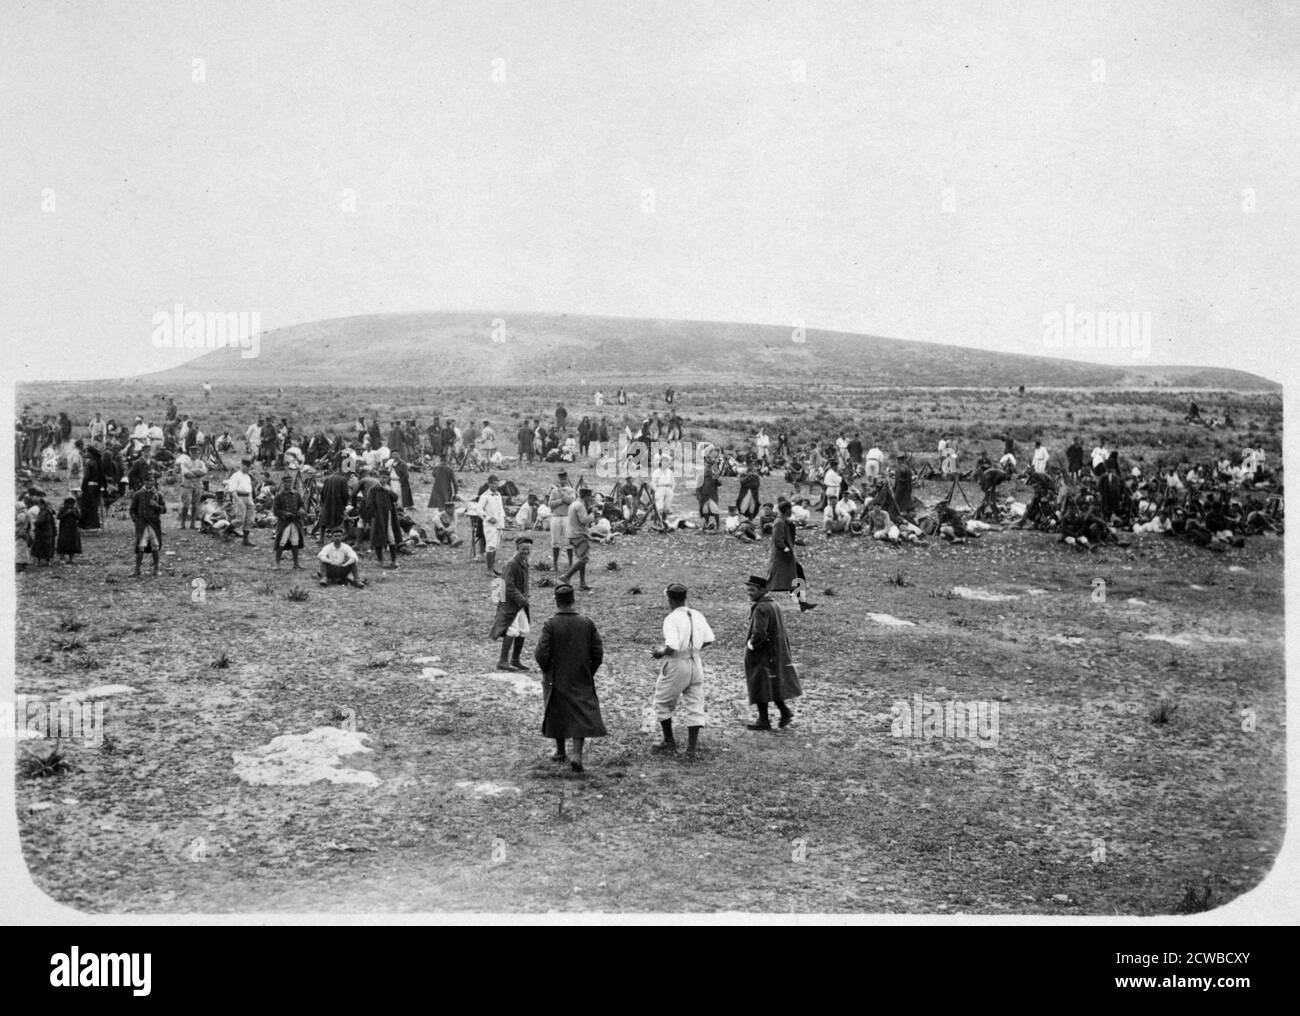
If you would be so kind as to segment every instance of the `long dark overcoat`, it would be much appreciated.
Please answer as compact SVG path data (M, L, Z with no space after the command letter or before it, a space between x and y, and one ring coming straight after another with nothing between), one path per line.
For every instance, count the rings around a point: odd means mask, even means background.
M571 607L561 607L544 625L534 655L542 671L544 706L542 733L550 739L605 736L607 732L601 714L593 678L603 659L603 643L594 623Z
M802 689L792 657L781 608L769 593L751 605L751 614L744 663L750 704L789 700L802 694Z

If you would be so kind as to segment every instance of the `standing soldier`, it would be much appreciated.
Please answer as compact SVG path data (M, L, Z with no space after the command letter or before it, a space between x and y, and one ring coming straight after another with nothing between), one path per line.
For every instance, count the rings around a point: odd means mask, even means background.
M525 638L529 631L529 585L528 562L533 542L530 537L520 537L515 540L516 554L506 565L504 575L497 582L499 590L495 618L489 634L492 639L501 639L502 645L497 667L503 671L509 669L524 671L529 669L520 659Z
M153 576L159 573L160 550L162 541L161 517L166 511L165 503L157 488L153 476L149 475L144 484L133 496L130 507L130 516L135 526L135 569L132 577L140 577L143 557L146 550L152 554Z
M223 541L228 540L234 528L234 523L238 522L242 533L242 545L253 546L249 537L255 521L255 510L252 479L249 472L253 460L247 456L242 459L239 469L226 480L226 487L234 499L234 508L231 519L232 525L223 531Z
M194 460L183 450L174 460L174 464L178 470L181 502L180 507L180 528L186 528L188 522L190 528L199 528L198 511L201 478L207 475L207 465L201 460Z
M752 604L744 661L749 700L758 710L757 721L747 725L749 730L772 730L768 709L769 702L775 701L780 714L779 727L787 727L793 721L793 714L786 702L802 693L780 607L767 590L767 578L751 575L747 582L747 592Z
M592 500L592 490L584 488L578 492L579 500L572 505L568 514L566 526L569 538L570 567L559 579L559 583L568 583L576 570L580 579L580 591L590 591L591 587L587 585L586 574L590 551L590 532Z
M549 523L552 555L552 569L558 571L559 550L566 544L568 515L575 498L574 488L569 484L567 471L561 470L556 482L550 489L547 496L547 504L551 511ZM571 567L573 563L573 549L568 547L568 562Z
M670 610L663 623L664 643L651 652L656 659L664 659L654 690L655 713L663 731L663 741L653 750L664 752L675 752L677 747L672 726L674 714L679 710L688 730L687 757L695 759L700 728L706 724L706 699L705 676L700 651L714 642L714 634L703 614L686 606L687 587L674 583L665 589Z
M487 569L493 575L501 574L496 570L496 560L500 539L500 532L506 522L504 505L499 490L499 478L490 474L487 481L487 489L480 494L477 504L483 527L484 541Z
M276 519L276 530L274 551L275 568L279 569L284 549L290 549L294 569L300 569L299 552L304 544L304 528L302 522L303 498L293 487L292 474L286 472L281 481L281 488L273 501L273 513Z
M603 643L594 623L575 609L573 586L565 584L555 588L556 613L545 623L534 655L541 669L544 700L543 735L556 741L556 752L551 756L553 761L566 762L565 739L573 738L572 771L584 772L583 753L586 738L606 735L593 678L603 660Z

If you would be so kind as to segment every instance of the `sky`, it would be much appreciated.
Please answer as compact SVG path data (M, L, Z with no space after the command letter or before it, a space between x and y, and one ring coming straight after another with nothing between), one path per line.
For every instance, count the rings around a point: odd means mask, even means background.
M1285 380L1295 339L1300 268L1300 3L1030 3L668 2L186 2L8 3L0 12L0 192L8 244L2 300L5 376L66 379L138 374L171 366L189 353L154 347L155 314L184 310L258 313L263 330L329 317L398 311L548 312L806 326L1111 363L1229 365ZM1071 314L1149 315L1149 348L1082 349L1046 326Z

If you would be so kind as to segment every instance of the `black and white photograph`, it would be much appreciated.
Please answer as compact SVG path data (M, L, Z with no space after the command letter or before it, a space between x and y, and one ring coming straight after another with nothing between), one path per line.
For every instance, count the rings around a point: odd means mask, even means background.
M1176 2L528 2L111 0L6 5L0 15L0 160L7 246L1 411L12 416L13 565L5 565L0 868L6 923L109 921L658 923L1300 921L1300 868L1284 840L1295 770L1287 719L1284 391L1291 389L1300 275L1300 2Z

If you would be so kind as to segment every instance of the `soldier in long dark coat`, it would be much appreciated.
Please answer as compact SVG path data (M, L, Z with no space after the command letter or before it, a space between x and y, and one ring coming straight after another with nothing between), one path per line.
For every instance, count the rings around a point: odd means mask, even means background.
M101 528L100 511L102 493L105 481L102 456L98 448L93 445L84 445L83 474L81 484L81 511L80 528L90 531L97 531Z
M772 542L767 583L767 589L771 591L788 591L794 588L794 583L798 573L797 563L794 551L794 531L791 519L791 504L783 500L779 504L777 517L773 525Z
M33 517L32 528L32 539L30 551L32 560L49 566L55 553L57 527L55 514L43 497L35 497L36 512Z
M902 514L911 515L914 511L912 491L912 474L904 453L897 455L898 464L895 471L895 482L893 492L898 509Z
M333 472L323 481L320 496L319 518L316 529L321 535L320 543L324 543L325 535L334 529L342 527L349 497L347 478L339 472Z
M441 509L454 500L457 492L457 482L453 470L446 464L445 457L439 455L437 463L432 471L432 488L428 504L429 508Z
M768 702L776 702L780 715L779 726L784 728L792 722L793 714L785 702L802 694L780 606L768 591L766 578L751 575L747 582L747 591L752 604L744 661L749 700L758 710L757 722L747 725L750 730L770 730L772 726L768 714Z
M282 479L282 484L273 501L273 513L276 519L276 531L274 545L275 567L279 569L283 551L288 548L291 552L294 569L299 569L299 551L304 545L304 532L302 522L303 500L301 495L292 488L292 474L286 473Z
M414 506L414 502L409 475L409 470L405 462L397 455L392 456L392 471L399 481L401 493L400 502L402 508L410 508Z
M498 600L494 620L490 630L490 638L503 641L497 666L498 670L529 671L528 666L521 661L521 654L525 639L530 630L528 562L533 543L530 537L520 537L515 541L516 553L506 564L502 575L494 581L498 584Z
M534 656L542 670L544 702L543 735L557 741L553 761L566 761L565 738L573 738L572 771L583 772L583 752L586 738L606 735L593 678L603 660L603 643L594 623L575 609L573 587L566 584L555 588L557 611L544 625Z
M399 421L394 421L390 430L388 440L388 447L393 458L405 457L408 453L406 446L405 432L402 429Z
M136 563L133 577L140 577L143 555L147 551L152 555L153 575L158 575L162 540L161 517L167 510L162 495L158 492L154 478L149 475L141 489L136 492L131 501L130 514L135 530L135 544L134 548Z
M388 549L390 557L390 568L397 569L397 549L402 540L398 511L393 497L385 482L377 482L370 487L363 502L361 516L370 528L370 543L382 568L384 550Z
M67 497L58 513L58 526L57 551L60 556L66 558L69 565L74 563L74 556L83 553L79 525L81 514L73 497Z
M746 518L751 520L757 516L761 507L759 502L760 492L760 477L758 471L751 466L739 479L739 489L737 497L737 507L740 514Z

